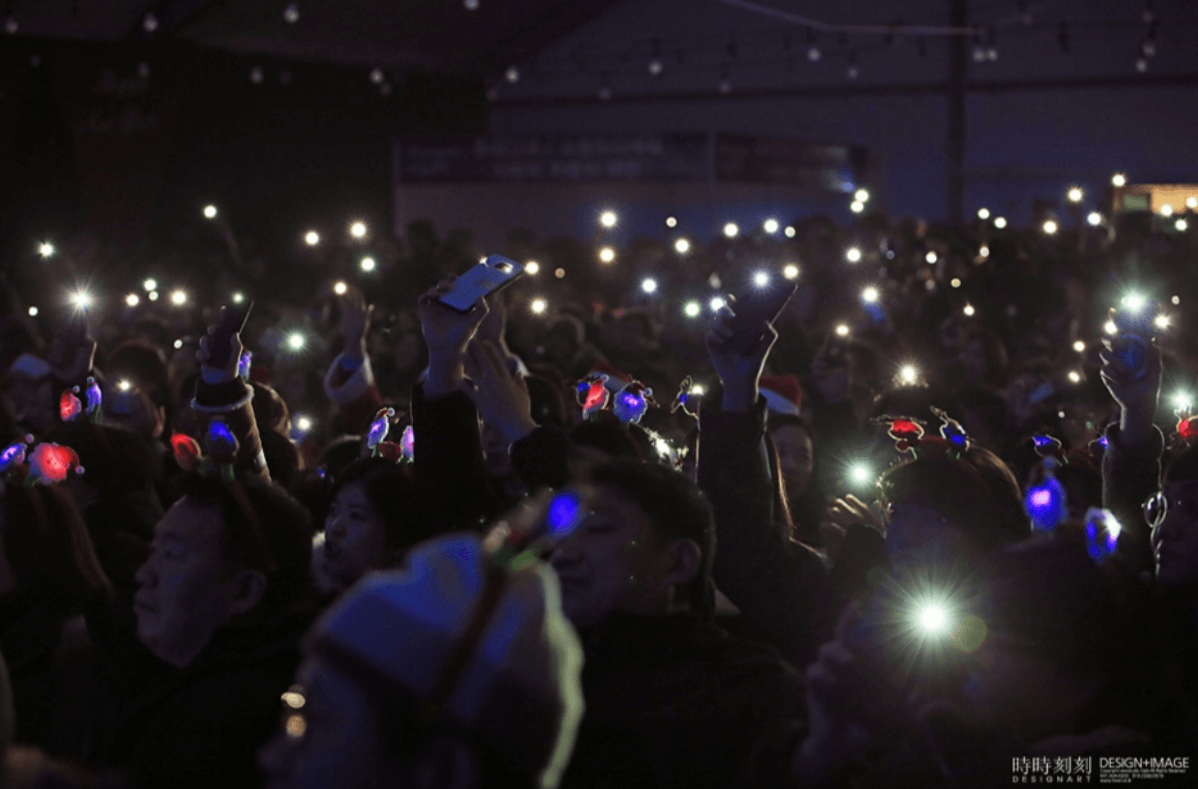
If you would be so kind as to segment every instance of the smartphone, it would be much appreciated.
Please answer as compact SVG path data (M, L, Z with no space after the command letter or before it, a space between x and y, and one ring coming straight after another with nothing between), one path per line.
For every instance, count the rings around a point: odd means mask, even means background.
M1112 348L1137 379L1146 375L1146 357L1149 347L1155 340L1155 329L1154 318L1157 313L1156 301L1149 301L1143 308L1134 311L1130 310L1111 309L1110 318L1118 332Z
M208 365L217 369L224 369L229 363L229 357L232 352L231 338L233 334L238 334L243 330L253 306L253 301L232 307L226 306L222 307L220 318L215 331L209 339L209 358Z
M735 314L729 325L735 333L725 343L725 347L741 355L749 355L763 338L762 324L767 321L774 323L798 288L798 282L774 275L762 284L752 282L739 293L730 295L730 303Z
M460 313L469 313L474 309L479 299L500 291L510 285L523 274L524 266L517 262L499 255L490 255L484 261L473 267L456 279L448 292L439 298L440 303Z

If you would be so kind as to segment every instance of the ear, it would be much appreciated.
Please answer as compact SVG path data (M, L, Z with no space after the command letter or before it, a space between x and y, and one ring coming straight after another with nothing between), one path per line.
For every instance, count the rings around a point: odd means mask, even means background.
M693 580L698 573L702 559L702 551L695 541L688 539L678 539L670 543L666 548L663 554L663 561L667 563L666 571L662 578L663 585L671 588L684 585Z
M439 738L424 748L415 766L413 785L421 789L475 789L480 786L481 778L480 769L475 751L459 738L446 736Z
M267 580L264 573L257 570L239 570L234 577L235 595L228 610L232 616L244 613L254 608L261 600L266 590Z

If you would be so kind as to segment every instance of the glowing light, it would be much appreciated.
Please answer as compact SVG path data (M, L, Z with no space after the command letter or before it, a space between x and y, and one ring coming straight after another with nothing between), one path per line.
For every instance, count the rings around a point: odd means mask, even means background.
M1147 304L1147 299L1144 295L1137 293L1132 293L1123 297L1121 301L1121 305L1130 312L1137 312L1144 308Z
M1179 305L1180 303L1180 298L1178 295L1174 295L1171 299L1171 303L1174 305Z
M608 247L604 247L599 250L598 256L601 262L606 263L610 263L614 261L616 256L614 248Z
M656 292L658 285L655 279L651 278L645 278L641 284L641 288L644 293L649 294Z
M47 258L51 257L55 254L56 250L55 246L50 242L43 242L38 245L38 253L43 258Z
M147 294L147 298L152 302L156 302L159 298L159 294L157 290L152 290Z
M953 288L960 288L962 284L961 278L954 278L950 282L950 286Z
M361 221L354 221L350 226L350 233L353 238L358 239L362 239L367 235L368 229L365 223Z
M129 392L132 388L132 384L127 380L121 380L117 382L117 389L122 392Z
M1076 340L1072 346L1074 351L1080 353L1084 352L1086 348L1084 341L1080 340Z
M674 249L679 254L686 254L690 249L690 242L685 238L679 238L674 243Z
M179 290L175 290L170 295L170 300L173 305L180 306L186 304L188 298L186 292Z
M1068 376L1069 380L1073 383L1079 383L1081 380L1081 376L1079 372L1075 371L1069 371Z
M935 264L938 260L938 254L933 250L931 250L926 253L925 257L925 261L930 264Z
M374 258L369 256L361 259L360 264L360 269L364 272L373 272L376 267L376 262Z
M920 627L925 631L929 633L938 633L942 632L946 629L948 622L948 615L944 608L938 604L933 603L924 605L919 611L918 620Z
M862 300L867 303L876 303L879 299L879 292L877 288L873 286L869 286L864 288L861 295Z
M1118 329L1113 321L1108 320L1103 326L1104 331L1108 334L1114 335L1118 333Z
M299 416L296 420L296 426L299 431L304 432L311 430L313 423L311 419L305 416Z
M1069 189L1067 193L1067 197L1070 202L1077 203L1081 202L1084 197L1084 192L1080 187L1074 186Z
M700 384L693 384L690 389L689 394L700 396L705 394L706 390L704 386Z
M302 333L295 332L287 336L287 345L291 350L296 351L302 350L306 344L306 339Z
M93 297L88 291L81 289L70 294L69 300L72 305L79 309L86 309L92 306L93 302Z
M536 275L539 271L539 264L535 261L529 261L525 267L525 272L530 275Z
M347 294L348 288L347 284L343 281L339 281L334 284L333 289L334 293L339 296Z
M1007 220L1003 217L999 217L995 218L994 222L994 226L999 229L1004 229L1007 225Z
M696 318L701 314L702 310L700 303L696 301L688 301L684 307L684 314L689 318Z
M1047 235L1052 235L1056 233L1059 227L1056 221L1050 219L1043 222L1042 229Z
M1090 212L1087 217L1087 222L1092 226L1098 226L1102 223L1103 219L1102 215L1098 212Z
M297 22L300 16L298 7L296 3L292 2L286 6L283 13L284 19L288 24L293 24Z
M963 309L964 316L972 317L976 311L974 307L970 304L966 304Z
M1198 196L1190 196L1186 198L1185 204L1188 209L1198 209Z
M785 236L788 238L794 238L796 234L796 229L792 226L787 226L784 231Z
M739 232L739 228L734 222L729 222L724 225L723 231L724 235L729 238L732 238L737 236Z
M726 300L720 297L715 297L711 299L709 304L711 311L718 311L726 306Z
M306 732L306 722L303 716L297 714L288 716L286 720L285 727L286 734L290 739L297 740L302 739Z
M756 272L753 276L753 282L756 287L765 287L769 285L770 277L767 272Z
M978 209L977 214L978 218L982 220L987 220L991 216L990 212L987 208L983 207Z
M535 298L530 303L530 310L535 314L544 314L548 308L548 304L546 300L542 298Z
M842 337L847 337L850 332L850 328L847 324L838 324L835 328L835 332L837 336Z
M854 213L860 213L865 209L865 204L859 201L853 201L850 205L850 210Z
M245 298L244 294L240 292L234 292L231 297L234 304L240 304L244 302Z
M1177 410L1188 414L1193 404L1192 396L1188 393L1183 392L1179 392L1172 397L1172 402Z
M1125 186L1127 182L1126 176L1121 173L1114 173L1111 179L1111 184L1117 188Z
M218 214L218 210L216 206L211 204L204 207L203 212L204 217L208 219L215 219Z
M769 234L775 234L779 229L779 223L776 219L770 218L765 221L763 225L764 231Z
M870 200L871 196L868 190L860 187L854 194L854 199L859 202L864 203Z
M510 83L516 83L519 79L520 76L518 68L514 66L509 66L505 72L505 79Z
M320 240L320 236L318 232L314 230L309 230L304 237L305 243L310 246L315 246L319 244Z
M183 346L183 342L180 338L173 342L173 348L177 350L181 349Z
M1188 221L1184 218L1178 218L1174 224L1175 229L1179 231L1183 231L1187 230L1188 226Z
M143 281L143 287L146 292L153 291L157 289L158 285L155 279L149 278Z
M919 378L919 373L917 368L912 365L904 365L900 370L898 376L900 382L904 384L914 384Z
M667 227L672 228L676 227L677 223L678 223L676 218L672 216L668 216L665 221Z
M600 224L606 228L611 228L617 225L618 219L617 214L613 211L608 210L601 213L600 218Z
M988 245L984 244L979 247L978 253L980 257L989 257L990 253L990 249Z
M1162 314L1156 316L1154 319L1154 324L1156 328L1164 330L1170 328L1171 320L1168 315Z
M559 279L563 279L566 273L564 268L555 268L554 274L555 278Z
M867 466L863 464L855 464L850 470L850 476L853 482L857 484L863 484L869 481L872 475L871 469Z
M794 264L787 264L783 270L783 275L786 279L791 280L797 279L799 277L800 271L798 266Z
M1174 212L1173 207L1169 204L1163 204L1159 210L1161 215L1167 217L1171 216Z
M851 263L858 263L862 258L862 251L857 247L851 247L846 250L845 257Z
M135 293L131 293L126 296L125 302L127 306L132 307L136 307L140 302L140 297Z
M35 317L38 315L39 311L38 307L34 306L30 306L28 309L28 315L31 317Z

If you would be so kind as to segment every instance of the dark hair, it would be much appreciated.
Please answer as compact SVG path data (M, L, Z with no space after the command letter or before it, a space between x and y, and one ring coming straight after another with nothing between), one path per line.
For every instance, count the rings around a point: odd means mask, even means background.
M893 504L912 504L933 509L963 529L973 545L984 553L1031 536L1030 522L1024 510L1021 491L1013 474L1001 459L987 449L972 447L958 459L935 455L921 457L890 469L879 479L878 488L882 499Z
M80 614L109 595L112 588L98 560L87 528L69 495L58 486L26 486L14 482L8 483L0 504L4 509L3 547L17 581L18 589L45 596L67 614Z
M149 442L127 429L84 421L75 421L59 425L50 435L50 440L71 447L79 456L81 465L85 470L83 478L87 484L100 491L102 496L118 496L146 489L161 476L160 459L155 454Z
M271 386L251 381L250 385L253 391L252 403L255 419L261 430L273 430L281 434L285 434L290 418L290 411L282 396Z
M121 343L110 353L105 361L104 368L110 379L127 378L140 389L148 393L156 406L166 405L168 400L168 370L166 358L160 347L145 339L135 338Z
M269 428L262 428L259 433L264 455L273 480L289 491L294 491L302 470L302 458L299 448L288 437Z
M310 571L313 534L308 513L303 506L277 484L254 478L228 482L188 474L183 483L184 494L192 503L217 507L222 523L221 542L224 559L235 567L260 571L266 575L267 587L259 608L265 616L280 615L311 599L312 585ZM238 488L244 495L244 500L237 492ZM242 500L249 504L249 513Z
M716 540L714 514L710 504L698 486L680 473L663 465L625 460L614 460L595 465L590 469L589 480L592 484L609 487L634 503L644 512L661 540L690 539L702 550L699 570L687 589L687 599L693 609L706 615L711 613L711 576Z
M364 458L350 464L336 478L327 498L330 503L345 485L356 482L362 483L371 506L386 528L385 546L398 559L415 545L433 536L422 516L422 508L415 478L410 465L398 464L383 458Z

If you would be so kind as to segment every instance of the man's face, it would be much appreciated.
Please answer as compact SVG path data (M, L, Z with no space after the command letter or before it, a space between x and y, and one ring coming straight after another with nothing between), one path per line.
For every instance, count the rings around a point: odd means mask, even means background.
M667 545L657 539L649 519L639 507L625 496L606 486L597 486L594 509L571 534L556 545L550 561L559 578L564 611L576 627L583 628L597 624L613 611L653 615L666 613L669 608L671 583L665 579L672 565Z
M1160 584L1167 586L1176 586L1190 584L1198 581L1198 480L1169 482L1162 488L1168 503L1164 521L1152 531L1151 540L1156 560L1157 579Z
M322 789L333 786L349 789L373 789L381 786L382 742L380 721L366 694L351 680L319 659L310 658L301 665L297 675L298 686L284 695L282 730L259 752L259 763L266 777L268 789Z
M155 655L175 666L184 667L203 649L215 631L227 622L238 595L238 580L222 559L221 538L223 526L218 510L214 506L198 505L185 496L170 509L155 527L151 556L135 575L140 588L134 599L138 637Z

